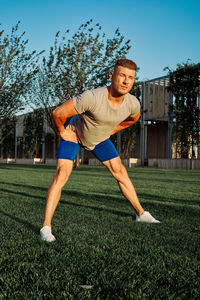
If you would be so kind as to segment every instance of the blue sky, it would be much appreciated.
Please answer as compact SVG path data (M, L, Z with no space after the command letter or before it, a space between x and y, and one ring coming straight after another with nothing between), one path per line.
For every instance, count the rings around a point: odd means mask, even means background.
M71 1L65 0L0 0L0 18L1 28L9 32L12 26L16 24L19 19L21 21L20 30L26 32L26 36L29 40L29 49L38 51L45 50L48 52L49 48L53 44L56 32L60 30L63 34L69 28L71 33L75 33L79 26L92 18L95 23L100 23L107 37L112 37L115 30L119 27L121 33L126 39L131 39L132 47L129 54L129 58L134 60L140 68L138 75L140 80L150 79L166 75L166 71L162 71L164 67L168 66L172 69L176 68L177 63L181 63L186 62L188 58L195 63L200 62L200 0L168 0L164 1L160 0L129 0L123 1L115 0L77 0Z

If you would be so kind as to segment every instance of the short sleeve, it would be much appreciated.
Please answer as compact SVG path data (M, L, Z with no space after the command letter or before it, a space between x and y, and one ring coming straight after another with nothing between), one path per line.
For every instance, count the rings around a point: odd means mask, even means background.
M140 104L139 100L135 97L133 95L133 98L131 110L131 115L129 116L133 117L139 114L140 114L141 107Z
M73 103L75 108L79 114L81 114L87 111L92 111L94 107L95 103L95 98L93 92L88 90L76 97L73 97Z

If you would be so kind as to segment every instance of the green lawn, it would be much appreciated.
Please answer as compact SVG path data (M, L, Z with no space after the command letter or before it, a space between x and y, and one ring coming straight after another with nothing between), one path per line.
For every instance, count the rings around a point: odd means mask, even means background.
M74 171L63 191L60 203L56 211L53 221L53 232L57 239L55 243L45 243L40 240L39 231L42 222L46 192L56 167L45 166L4 165L0 164L0 221L1 227L0 254L0 299L108 299L151 299L177 300L182 299L200 299L200 170L171 170L140 168L127 169L135 186L141 202L145 209L150 211L163 224L144 224L135 222L135 214L128 202L122 197L114 180L104 167L92 167L84 166ZM81 286L88 285L90 289Z

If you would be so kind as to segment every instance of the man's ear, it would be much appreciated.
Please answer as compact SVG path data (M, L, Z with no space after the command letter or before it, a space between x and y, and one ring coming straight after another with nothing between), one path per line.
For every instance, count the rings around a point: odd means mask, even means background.
M110 75L110 80L112 81L113 76L113 72L111 72Z

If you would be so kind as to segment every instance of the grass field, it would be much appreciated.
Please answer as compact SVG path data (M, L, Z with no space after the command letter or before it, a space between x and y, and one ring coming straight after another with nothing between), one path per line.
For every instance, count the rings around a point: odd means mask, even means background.
M136 223L134 211L126 200L122 197L114 180L103 167L93 167L83 166L79 169L74 170L67 185L63 191L61 199L53 220L53 232L57 239L55 243L45 243L40 240L39 231L42 221L46 192L56 167L48 166L36 166L6 165L0 164L0 221L1 227L0 252L0 299L126 299L151 299L177 300L182 299L200 299L200 171L151 169L145 168L127 169L134 184L142 205L156 217L161 220L163 224L148 224Z

